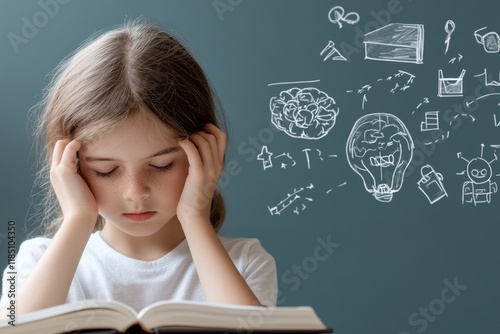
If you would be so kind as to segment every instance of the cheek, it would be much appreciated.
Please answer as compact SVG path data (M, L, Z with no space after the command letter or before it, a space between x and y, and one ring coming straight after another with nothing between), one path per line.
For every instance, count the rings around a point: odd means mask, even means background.
M110 181L106 181L94 178L88 181L89 187L99 207L100 207L109 203L116 197L116 193L117 185Z
M113 198L115 191L117 184L111 179L101 179L96 176L91 174L92 172L88 169L82 167L81 177L84 179L97 202L98 206L101 206L109 202Z
M188 175L188 171L189 165L187 159L179 159L174 166L172 170L167 172L162 176L161 189L160 191L167 197L172 200L178 201L181 195L184 188L185 182Z

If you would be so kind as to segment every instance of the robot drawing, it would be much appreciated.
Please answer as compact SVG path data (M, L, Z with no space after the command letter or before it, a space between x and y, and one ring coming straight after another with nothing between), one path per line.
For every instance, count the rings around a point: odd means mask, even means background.
M498 186L496 182L492 181L493 172L490 164L498 158L494 153L494 159L489 162L482 157L484 145L482 145L481 156L470 160L465 159L459 152L457 156L467 162L467 167L465 173L469 180L465 181L462 188L462 204L468 203L472 203L475 205L483 203L491 203L492 195L498 191Z

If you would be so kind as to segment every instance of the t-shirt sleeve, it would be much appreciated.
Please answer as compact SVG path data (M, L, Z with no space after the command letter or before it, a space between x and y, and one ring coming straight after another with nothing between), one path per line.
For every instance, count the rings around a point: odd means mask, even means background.
M268 253L257 239L250 239L246 245L243 254L246 254L246 265L242 273L243 277L261 303L266 306L276 306L277 300L277 275L276 264L273 256Z
M20 288L24 283L44 253L48 246L50 239L44 238L35 238L24 241L21 245L15 259L14 266L14 270L10 269L8 264L3 273L2 284L2 293L0 301L0 309L10 300L9 295L9 291L13 291L17 295ZM11 289L11 282L15 282L15 288ZM15 272L15 274L9 274L9 272ZM14 280L8 280L14 276Z

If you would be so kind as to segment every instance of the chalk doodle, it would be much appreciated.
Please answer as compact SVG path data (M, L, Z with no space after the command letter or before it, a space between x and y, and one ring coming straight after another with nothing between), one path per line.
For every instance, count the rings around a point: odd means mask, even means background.
M363 111L368 100L367 94L374 88L375 92L375 88L380 89L386 88L389 83L389 88L387 88L387 91L393 94L397 92L403 91L403 92L410 88L414 82L416 76L406 71L398 70L397 72L385 78L378 78L375 83L366 84L356 90L357 95L363 95L361 105ZM355 91L351 89L346 91L346 93L352 93Z
M343 7L339 6L334 6L336 7L331 8L328 14L328 17L330 21L331 22L338 25L340 30L343 26L342 22L343 23L353 25L359 22L360 18L359 14L355 12L351 12L345 13L345 11Z
M284 132L291 137L296 138L314 140L322 138L328 134L335 124L339 109L334 99L323 92L315 88L294 88L281 92L279 96L270 98L271 121L278 129Z
M466 102L466 105L468 109L473 103L474 103L479 100L492 96L500 96L500 93L490 93L478 97L472 100Z
M283 85L299 84L314 83L320 82L320 80L303 80L305 81L300 81L282 82L277 82L268 84L268 86Z
M383 61L412 63L419 64L423 64L424 42L424 26L420 24L391 23L364 35L365 55L365 59Z
M448 63L453 64L458 60L459 63L463 58L464 57L460 54L457 55L459 56L451 58L448 62Z
M444 179L441 173L437 173L431 165L425 164L421 169L421 179L417 183L418 187L426 197L431 205L443 198L448 196L446 191L442 182Z
M429 104L430 102L430 101L428 97L424 97L422 101L422 102L419 103L413 111L412 113L413 115L416 111L417 110L425 104Z
M310 163L309 152L312 150L308 148L301 150L305 153L307 164L308 169L310 169ZM323 158L321 156L321 150L317 149L316 150L316 151L320 160L323 161Z
M458 97L463 96L463 79L466 72L464 68L459 76L460 77L444 77L442 69L438 70L438 97Z
M346 185L347 183L348 182L344 182L342 183L338 185L337 184L337 188L340 188ZM327 190L326 193L327 194L329 194L333 192L333 189L331 188Z
M474 77L479 77L484 76L485 80L485 86L493 86L500 87L500 71L499 73L499 77L498 81L493 80L489 81L488 80L487 69L485 68L482 74L474 75Z
M439 111L427 111L429 112L425 112L425 119L421 124L421 131L428 131L439 130Z
M299 188L295 188L291 193L287 193L285 198L276 205L272 207L267 206L271 215L279 215L285 210L290 207L294 204L296 205L293 211L294 213L299 214L299 206L301 209L300 211L304 211L307 206L305 204L303 201L313 202L313 199L304 195L303 192L313 189L315 187L311 182L308 186ZM299 202L301 203L295 203Z
M450 131L449 130L439 136L440 137L433 139L435 140L428 139L424 140L423 143L425 145L431 145L434 143L442 143L448 139L450 135Z
M482 44L485 51L485 52L490 53L498 53L500 50L500 38L497 32L489 32L485 34L480 34L479 32L485 29L487 29L487 27L483 27L475 31L474 33L477 43Z
M259 155L257 155L257 160L262 161L264 170L268 169L266 168L271 168L273 165L271 157L272 157L273 153L269 152L267 146L263 146Z
M404 175L413 155L414 144L411 135L402 121L394 115L385 113L375 113L366 115L358 119L351 130L346 146L347 159L350 166L363 180L365 189L381 202L391 202L394 193L399 191L403 185Z
M281 161L280 168L285 169L291 164L291 168L292 167L296 165L296 162L291 156L288 152L282 152L284 153L278 155L273 159L277 159L282 158L288 159L288 163L282 162Z
M326 55L323 61L326 61L330 56L332 61L333 60L348 61L347 60L338 50L335 46L335 44L333 41L329 41L323 50L322 50L320 54L321 56L329 50L330 50Z
M460 152L457 153L457 157L467 162L466 170L456 174L461 175L467 174L468 180L463 183L462 192L462 204L471 203L475 205L483 203L491 203L492 195L498 191L498 186L496 182L492 181L493 171L491 165L494 161L498 160L496 153L496 151L493 153L494 157L491 161L488 161L483 158L484 148L484 144L481 144L481 156L470 160L465 159Z
M261 152L257 156L257 160L262 162L263 169L273 168L275 165L272 161L276 161L278 166L282 169L286 169L289 167L293 167L297 165L297 163L295 159L290 152L283 152L280 154L275 155L274 153L270 151L268 147L265 145L261 147ZM317 149L306 148L301 151L304 155L307 166L307 169L311 169L311 162L313 158L322 162L324 161L323 154L321 150ZM338 156L335 154L329 154L325 157L330 158L335 158Z
M445 43L446 46L444 54L446 54L448 51L451 38L451 36L453 33L455 29L455 24L452 20L448 20L445 25L445 31L447 34L446 38L444 43Z

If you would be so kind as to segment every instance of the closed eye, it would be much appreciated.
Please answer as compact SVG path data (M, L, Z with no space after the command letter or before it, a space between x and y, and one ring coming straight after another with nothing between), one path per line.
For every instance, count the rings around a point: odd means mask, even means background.
M104 172L106 173L95 171L96 176L99 177L103 178L110 177L115 171L118 167L115 167L114 169L109 172Z
M162 166L149 165L155 170L161 172L169 170L173 167L173 162L170 163L166 165ZM118 167L115 167L115 168L108 172L101 172L95 171L96 176L99 177L104 178L111 177L115 172Z
M173 166L173 162L172 162L168 164L163 166L158 166L150 165L158 171L165 171L170 170Z

